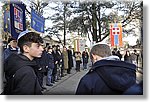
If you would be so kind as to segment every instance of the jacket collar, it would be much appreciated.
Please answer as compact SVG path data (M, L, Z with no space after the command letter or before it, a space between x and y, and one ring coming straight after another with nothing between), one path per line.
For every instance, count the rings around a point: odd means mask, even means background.
M105 66L111 66L124 67L129 68L135 70L136 66L136 65L122 61L118 60L109 60L103 59L101 60L100 60L94 63L91 69L92 70L94 70L100 67Z

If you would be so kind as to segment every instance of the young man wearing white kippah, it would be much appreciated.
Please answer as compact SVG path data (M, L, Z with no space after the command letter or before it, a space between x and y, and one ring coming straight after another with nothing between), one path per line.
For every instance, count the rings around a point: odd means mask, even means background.
M34 60L35 57L41 57L43 51L43 47L40 45L44 42L43 41L39 34L38 34L34 32L25 31L19 34L17 41L18 41L18 45L20 49L21 54L13 54L7 58L7 59L4 64L4 68L5 74L7 81L6 85L4 86L4 90L3 94L14 95L38 95L42 94L40 85L39 84L35 71L35 70L37 67L37 65L35 61Z

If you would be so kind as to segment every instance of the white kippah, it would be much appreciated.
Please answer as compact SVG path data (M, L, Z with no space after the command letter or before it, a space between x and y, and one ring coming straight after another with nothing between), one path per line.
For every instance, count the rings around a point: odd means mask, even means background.
M22 32L21 32L18 37L17 40L18 41L21 37L30 32L32 31L26 30Z

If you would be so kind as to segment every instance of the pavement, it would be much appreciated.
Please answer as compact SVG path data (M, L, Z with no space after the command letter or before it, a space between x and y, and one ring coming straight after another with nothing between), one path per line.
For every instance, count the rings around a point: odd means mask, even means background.
M75 65L76 67L75 62L76 64L75 59L73 59L74 66L71 71L71 74L67 74L67 75L61 78L61 80L60 80L54 84L52 85L54 86L43 86L47 88L47 89L43 91L43 94L46 95L62 95L66 94L70 95L75 94L76 89L80 80L82 77L83 76L87 73L88 69L86 70L82 70L83 69L83 65L81 63L81 71L80 72L76 72L75 67ZM90 68L92 64L90 62L92 61L89 61L88 66ZM44 79L44 85L46 85L46 76Z
M81 70L80 72L76 72L75 69L72 69L71 74L67 74L67 76L61 77L63 78L54 84L52 85L54 86L45 86L47 89L43 91L43 94L46 95L74 95L79 82L82 77L86 74L88 70Z
M144 63L140 61L142 60L137 61L139 62L137 68L136 73L137 83L138 83L143 80L143 68L142 63Z

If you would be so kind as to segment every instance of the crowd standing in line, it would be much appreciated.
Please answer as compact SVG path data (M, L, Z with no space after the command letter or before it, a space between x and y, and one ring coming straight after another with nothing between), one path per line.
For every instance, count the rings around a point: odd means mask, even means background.
M19 34L18 39L11 38L8 40L9 44L8 48L4 50L3 54L4 66L4 79L5 85L3 94L41 94L46 88L43 82L43 79L46 75L46 86L53 86L57 82L63 77L67 75L72 73L71 71L74 64L76 65L75 68L76 72L81 72L81 62L83 65L83 70L86 70L88 68L89 56L88 49L86 49L81 53L80 51L74 52L73 51L71 46L67 47L63 46L62 50L60 49L60 45L52 45L44 46L42 38L34 32L29 31L25 31ZM89 71L81 80L77 89L76 94L123 94L124 91L135 84L137 86L135 83L135 65L138 65L138 61L139 55L135 49L131 55L129 50L126 50L125 55L122 55L119 50L115 49L111 52L110 48L106 45L102 45L100 44L98 49L95 45L91 50L90 54L93 64L92 68ZM117 74L118 77L115 79L109 75L113 75L116 70L109 70L113 67L116 67L118 70L123 67L126 69L120 70L122 74L127 71L126 76L125 77L121 77ZM129 82L119 82L119 77L124 80L124 78L128 78L128 75L128 74L132 76L132 81L129 77ZM114 87L113 81L124 85L118 88ZM74 56L76 64L73 61L73 55ZM128 91L124 94L130 94ZM29 84L25 84L25 83L29 81ZM123 57L125 60L121 61ZM98 88L99 83L101 87ZM114 65L115 62L118 65ZM18 46L16 45L18 41ZM104 88L102 91L102 86ZM135 88L133 86L132 90ZM107 85L110 84L111 86ZM108 80L109 77L109 82Z

